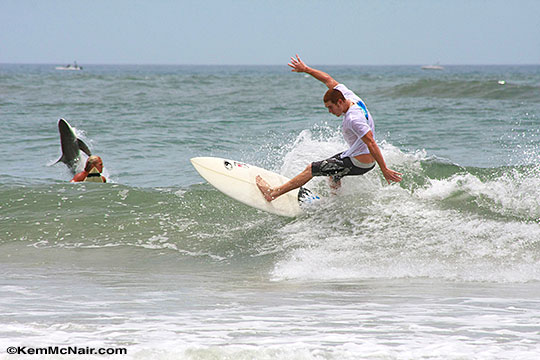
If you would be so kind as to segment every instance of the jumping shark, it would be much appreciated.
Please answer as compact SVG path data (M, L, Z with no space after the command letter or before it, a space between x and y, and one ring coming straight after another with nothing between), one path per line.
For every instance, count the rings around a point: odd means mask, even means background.
M73 174L77 173L77 169L80 159L80 149L89 156L91 156L91 152L86 144L80 139L76 135L73 129L66 120L60 118L58 124L62 153L62 155L56 163L61 162L65 163Z

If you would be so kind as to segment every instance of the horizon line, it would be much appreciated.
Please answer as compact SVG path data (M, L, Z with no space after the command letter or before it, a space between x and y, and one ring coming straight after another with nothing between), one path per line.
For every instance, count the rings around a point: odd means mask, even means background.
M204 64L182 63L103 63L81 63L77 62L78 65L89 66L103 66L107 65L122 66L249 66L253 67L258 66L287 66L287 64L234 64L230 63L222 64ZM540 63L447 63L447 64L438 62L437 65L442 66L538 66ZM430 63L406 63L402 64L314 64L313 66L319 67L322 66L424 66L435 65ZM0 62L0 65L42 65L59 66L66 63L38 62Z

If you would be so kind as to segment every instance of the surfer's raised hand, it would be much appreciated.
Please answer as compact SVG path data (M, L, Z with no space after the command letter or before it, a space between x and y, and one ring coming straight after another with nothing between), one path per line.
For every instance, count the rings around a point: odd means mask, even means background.
M299 58L298 54L296 54L296 58L292 57L291 58L291 62L287 65L291 67L293 72L300 72L298 73L305 72L308 68L308 66Z
M287 64L291 67L293 72L306 73L312 76L316 79L324 83L329 89L333 89L334 87L338 85L338 82L325 72L312 68L308 66L299 58L298 54L296 54L296 58L291 57L291 62Z

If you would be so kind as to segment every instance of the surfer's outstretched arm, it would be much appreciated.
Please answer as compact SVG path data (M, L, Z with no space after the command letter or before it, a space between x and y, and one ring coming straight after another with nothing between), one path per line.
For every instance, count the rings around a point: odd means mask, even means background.
M313 178L311 170L311 164L306 167L306 169L295 177L284 184L278 187L273 188L260 176L256 176L256 183L258 187L262 194L268 202L270 202L280 196L290 191L300 187L307 183L307 182Z
M340 83L335 80L328 74L322 71L312 68L308 66L300 59L298 55L295 56L297 58L291 57L291 62L287 64L291 67L293 72L306 73L312 76L316 79L322 82L330 89L332 89Z
M371 154L378 164L388 184L392 182L400 182L403 174L395 171L387 167L381 152L373 137L372 131L369 131L362 139L363 142L366 143Z

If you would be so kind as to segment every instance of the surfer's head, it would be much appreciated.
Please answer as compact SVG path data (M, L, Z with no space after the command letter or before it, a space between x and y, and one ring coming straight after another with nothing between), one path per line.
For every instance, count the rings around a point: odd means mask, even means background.
M338 90L334 89L329 89L325 94L323 98L324 104L328 111L333 114L339 117L348 109L349 105L342 93Z
M93 155L88 158L85 166L85 170L86 172L90 172L93 168L96 168L100 174L103 170L103 164L102 159L98 156Z

